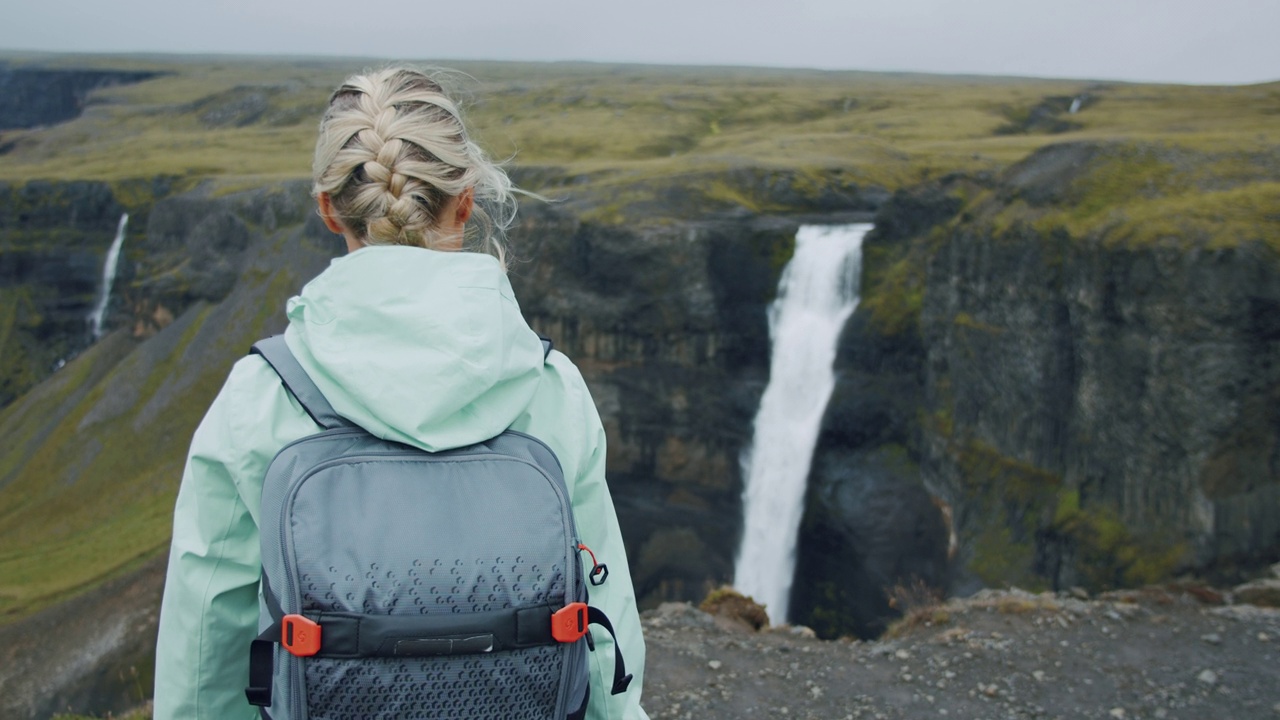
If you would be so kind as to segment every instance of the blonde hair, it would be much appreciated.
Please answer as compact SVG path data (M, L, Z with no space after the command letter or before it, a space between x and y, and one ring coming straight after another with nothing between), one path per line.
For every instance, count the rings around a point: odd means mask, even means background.
M333 94L320 125L314 160L312 194L327 193L343 225L368 245L407 245L433 248L439 240L439 211L451 200L471 188L475 204L463 237L463 250L492 254L506 269L505 232L515 218L516 191L503 168L489 159L482 149L470 140L459 109L435 78L423 72L402 66L351 76Z

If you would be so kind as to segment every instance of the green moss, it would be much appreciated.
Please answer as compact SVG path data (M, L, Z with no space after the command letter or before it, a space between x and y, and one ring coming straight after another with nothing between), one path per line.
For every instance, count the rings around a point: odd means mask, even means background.
M194 190L201 182L200 177L173 175L167 175L119 178L108 182L114 198L132 214L145 213L162 199Z
M769 246L770 250L770 267L779 277L786 265L791 261L794 256L796 244L796 240L794 235L789 235L780 238Z
M41 345L31 332L39 326L43 319L28 287L0 288L0 407L6 405L35 385L49 373L50 349Z
M1036 591L1044 589L1045 579L1034 575L1035 544L1021 532L1016 533L1009 527L992 523L983 525L980 531L972 541L972 556L967 568L985 584L994 587L1015 586Z
M733 206L739 206L756 213L762 212L767 209L750 190L723 179L716 179L704 187L704 197L712 202Z
M1204 152L1188 147L1163 144L1103 143L1088 164L1063 180L1051 199L1033 204L1021 197L1002 197L991 194L975 200L968 209L994 237L1096 239L1115 247L1140 248L1156 245L1185 249L1195 248L1218 249L1261 243L1280 251L1280 217L1273 211L1280 199L1280 161L1273 147L1256 152Z
M929 428L943 438L951 438L954 434L954 423L953 406L949 405L945 405L929 415L927 424Z
M1168 579L1186 558L1187 545L1162 536L1140 536L1132 532L1111 507L1099 505L1082 508L1078 490L1063 487L1057 475L1004 455L981 443L973 442L953 446L953 455L964 483L963 491L976 508L977 523L970 544L969 570L991 586L1012 584L1034 590L1044 589L1050 579L1036 573L1036 561L1041 543L1065 544L1073 553L1073 569L1091 590L1138 586Z
M892 252L882 248L869 249L864 256L864 271L861 307L870 313L871 321L878 332L885 335L895 335L918 332L920 314L923 307L925 284L925 271L923 265L913 252L884 264L885 256Z
M1169 538L1135 536L1112 508L1100 505L1082 508L1078 490L1064 490L1059 494L1051 525L1047 528L1054 534L1065 538L1074 545L1078 555L1077 568L1086 584L1093 589L1140 586L1168 579L1185 559L1188 547L1183 542L1172 542Z
M838 584L832 581L818 581L812 585L815 601L804 621L820 638L835 638L858 635L857 629L851 621L848 608L852 605L851 599L846 597Z
M1125 207L1114 218L1114 224L1106 230L1103 236L1108 243L1131 247L1143 247L1159 244L1180 247L1199 246L1211 250L1235 247L1246 244L1263 244L1280 253L1280 182L1263 182L1216 192L1204 192L1161 198Z
M1047 581L1033 572L1038 531L1051 519L1061 480L1057 475L1020 460L1003 455L994 448L975 440L952 443L950 450L962 483L962 491L977 509L976 517L981 518L971 545L971 558L968 564L969 570L986 583L995 586L1011 584L1034 590L1044 589Z
M979 322L968 313L960 312L953 319L953 323L957 326L987 334L996 335L1004 333L1004 328L999 327Z
M1069 224L1088 222L1101 212L1140 199L1181 193L1187 189L1188 178L1177 171L1173 163L1175 156L1160 146L1115 144L1107 146L1065 190L1062 207Z

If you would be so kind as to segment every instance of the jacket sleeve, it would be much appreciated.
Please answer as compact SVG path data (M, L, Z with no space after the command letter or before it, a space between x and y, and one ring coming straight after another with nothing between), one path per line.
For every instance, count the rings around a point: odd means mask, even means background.
M588 585L591 605L604 611L616 630L617 644L604 628L591 626L596 650L590 654L591 676L591 692L587 720L648 720L641 703L646 651L626 553L614 506L605 477L606 439L596 408L584 384L580 384L582 412L587 421L584 452L571 488L574 515L580 538L609 569L607 580L600 586ZM611 695L615 664L618 654L624 659L627 672L634 676L626 693ZM590 569L590 557L583 553L584 572Z
M274 453L289 440L316 429L299 409L294 409L275 375L259 357L239 361L193 436L175 506L173 535L159 624L156 663L154 719L217 720L258 717L243 695L248 677L248 645L257 634L260 555L257 515L263 476Z

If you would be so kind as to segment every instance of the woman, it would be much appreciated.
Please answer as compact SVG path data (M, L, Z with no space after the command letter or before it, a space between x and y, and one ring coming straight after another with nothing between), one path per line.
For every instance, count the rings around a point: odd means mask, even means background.
M390 69L351 78L334 93L321 124L313 168L313 193L326 226L345 238L349 251L288 302L286 342L335 410L377 436L434 451L471 445L511 428L541 439L554 451L564 471L581 538L612 570L607 583L591 589L591 603L612 618L628 667L636 676L627 692L614 696L609 693L615 650L609 634L595 633L588 718L645 718L640 706L644 648L622 541L604 475L605 438L595 407L579 372L566 357L553 351L544 363L542 344L523 319L505 274L502 234L515 215L514 191L506 175L469 139L456 107L432 79L411 69ZM174 533L160 622L155 695L155 718L257 718L245 697L249 643L257 634L260 561L258 507L266 466L285 444L319 430L260 356L240 360L194 435L175 510Z

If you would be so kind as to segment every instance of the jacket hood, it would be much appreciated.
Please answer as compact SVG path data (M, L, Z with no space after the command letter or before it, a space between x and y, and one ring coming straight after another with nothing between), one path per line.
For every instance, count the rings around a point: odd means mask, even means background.
M528 407L541 378L544 359L541 340L526 324L507 278L494 258L478 253L436 251L412 247L366 247L337 259L288 303L286 342L336 411L377 436L435 451L476 443L501 433Z

